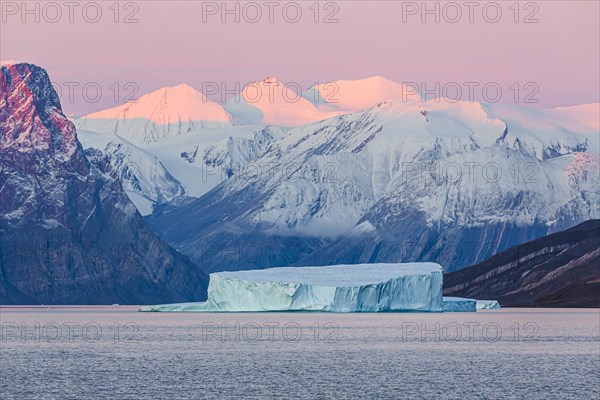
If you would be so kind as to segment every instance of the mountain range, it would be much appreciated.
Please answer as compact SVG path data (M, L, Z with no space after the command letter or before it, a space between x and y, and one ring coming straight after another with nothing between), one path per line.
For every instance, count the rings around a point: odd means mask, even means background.
M249 86L222 107L232 125L193 130L188 127L150 143L139 141L140 137L157 136L136 127L123 126L117 131L94 133L94 114L75 121L84 144L107 152L114 167L122 173L128 192L159 235L208 271L269 267L292 264L317 264L396 261L437 261L450 271L471 265L507 248L599 216L599 171L598 103L546 110L519 106L435 99L426 101L408 91L404 85L378 77L355 81L339 81L311 88L302 94L302 102L289 102L290 94L282 96L279 90L271 90L275 97L250 101ZM274 77L254 84L265 94L269 85L282 86ZM140 98L139 107L154 111L153 94ZM157 182L153 188L135 182ZM330 87L335 88L337 98L331 100ZM106 141L126 143L108 147ZM202 93L193 97L204 103ZM112 115L116 109L99 114ZM130 163L136 167L122 171ZM135 145L138 151L124 149Z
M137 101L78 118L67 118L44 70L31 64L2 64L1 112L1 240L0 299L2 303L141 303L197 300L206 297L207 272L293 265L417 261L438 261L448 273L475 264L507 249L600 216L599 104L549 109L437 99L425 101L401 84L378 77L313 86L296 99L273 76L248 86L222 106L186 84L163 88L141 97ZM258 88L271 91L274 97L255 99Z

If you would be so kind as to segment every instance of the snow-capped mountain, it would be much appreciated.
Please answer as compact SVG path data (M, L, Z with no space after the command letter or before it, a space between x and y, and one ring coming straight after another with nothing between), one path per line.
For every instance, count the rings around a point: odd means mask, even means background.
M245 87L238 97L224 104L232 116L199 92L186 85L161 89L143 96L136 102L73 119L85 148L96 148L107 154L120 176L130 197L144 216L150 214L155 206L186 197L198 197L209 191L242 167L261 155L271 138L282 136L285 129L269 123L285 126L296 126L367 108L387 99L404 97L413 102L418 96L409 96L412 90L382 77L375 77L354 81L334 81L336 103L326 104L320 100L328 94L329 86L321 85L311 89L317 101L313 103L307 91L300 97L288 86L272 77ZM204 119L226 120L223 124L209 125ZM237 121L237 126L230 126L229 120ZM189 123L173 124L172 121L188 121ZM201 129L209 126L214 129Z
M45 70L34 65L5 63L0 70L0 261L0 304L134 304L201 299L206 296L207 275L182 255L165 244L148 226L127 197L116 174L106 157L96 150L85 152L77 138L74 125L62 112L59 99Z
M418 93L418 88L405 84L398 83L387 79L381 76L374 76L369 78L354 80L340 80L316 85L310 88L301 95L312 103L323 112L331 112L346 113L360 111L373 106L379 103L391 100L397 100L406 103L414 103L420 101L421 97Z
M222 106L207 99L205 95L186 84L181 84L177 86L163 88L142 96L136 101L116 107L87 115L75 121L77 129L105 133L118 134L129 141L139 146L149 145L176 136L199 130L221 128L231 126L231 116L224 110Z
M510 246L600 215L599 154L591 152L589 134L550 122L543 132L504 121L483 104L462 102L453 103L433 100L413 105L397 101L382 103L366 110L294 128L268 146L267 151L242 174L238 173L198 200L168 214L151 218L151 224L168 241L210 270L254 268L292 263L311 264L426 260L440 262L448 271L470 265ZM244 256L244 248L257 247L259 254Z
M137 181L147 183L127 186L131 198L150 199L153 203L145 206L145 214L153 206L182 197L177 182L183 189L183 196L202 198L149 221L176 247L216 270L304 263L431 260L440 262L449 270L472 264L504 248L594 217L598 211L598 104L544 110L496 104L454 102L438 99L424 102L413 89L378 76L356 81L335 81L335 102L328 101L330 87L321 84L308 90L298 102L289 101L298 96L274 77L245 87L240 96L224 104L236 124L218 129L188 129L184 134L168 135L134 150L128 138L140 136L138 127L120 125L109 133L118 139L84 140L85 146L99 147L111 157L115 166L140 163L123 160L144 156L146 168L138 168ZM242 246L261 240L271 240L275 256L259 256L248 263L221 260ZM160 96L146 103L146 110L160 109ZM122 173L127 183L128 171Z
M161 89L143 96L137 102L98 112L79 118L70 118L77 127L84 148L95 148L106 154L117 171L129 196L143 216L152 213L155 206L173 202L179 203L190 197L199 197L229 177L233 171L262 154L263 149L272 138L284 135L281 128L262 125L233 125L231 116L220 106L207 100L203 94L186 85Z
M233 115L238 123L247 124L279 125L285 127L292 127L326 119L342 113L335 111L323 111L317 108L313 103L294 91L292 86L286 84L273 77L268 77L262 81L253 83L245 86L239 95L227 101L224 106L227 111Z

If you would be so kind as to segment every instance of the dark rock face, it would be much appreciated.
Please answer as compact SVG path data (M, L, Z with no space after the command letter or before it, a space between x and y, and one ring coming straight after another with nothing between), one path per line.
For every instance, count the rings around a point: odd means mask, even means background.
M600 220L590 220L567 230L549 235L509 249L478 264L456 272L446 274L444 278L444 294L449 296L472 297L482 299L496 299L504 306L547 307L600 307Z
M140 304L203 300L206 296L207 276L202 270L164 243L152 232L125 193L107 159L97 151L84 152L77 139L74 126L62 113L58 97L45 70L30 64L16 64L1 67L0 79L0 304Z

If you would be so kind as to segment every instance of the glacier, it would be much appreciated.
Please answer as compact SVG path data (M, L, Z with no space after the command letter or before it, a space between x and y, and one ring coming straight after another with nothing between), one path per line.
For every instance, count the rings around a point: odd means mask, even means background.
M311 311L356 312L412 311L429 312L443 312L442 290L443 278L441 265L435 263L371 264L337 265L312 267L286 267L230 272L211 273L208 291L208 301L200 303L187 303L142 307L140 311L187 312L248 312L271 311Z

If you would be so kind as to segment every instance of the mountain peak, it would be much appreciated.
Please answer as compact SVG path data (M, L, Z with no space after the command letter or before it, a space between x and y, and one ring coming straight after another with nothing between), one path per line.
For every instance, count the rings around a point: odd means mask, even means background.
M422 100L420 94L413 88L404 83L399 83L388 79L380 75L377 75L366 78L353 80L341 80L315 85L301 95L316 105L315 106L323 111L336 111L347 113L364 110L377 104L391 100L397 99L405 103L411 103Z
M225 109L233 115L241 124L260 124L286 126L296 126L323 120L339 114L335 113L323 112L316 108L314 104L286 85L281 85L276 77L270 76L259 82L254 82L245 86L239 95L225 103Z
M195 101L199 100L203 103L208 103L210 102L204 94L186 83L182 83L172 86L167 86L157 89L142 96L137 101L137 103L142 102L148 102L153 103L157 101L157 98L168 96L174 99L181 99L181 101Z
M59 97L55 90L45 69L32 64L22 63L5 63L0 68L0 125L2 133L2 140L0 148L5 149L12 148L22 152L28 149L34 149L40 154L71 156L77 148L77 141L74 126L62 112Z
M369 82L373 82L392 83L397 83L395 82L390 80L381 75L374 75L361 79L356 80L358 81Z
M174 86L164 87L144 95L135 101L112 108L87 115L77 121L77 126L81 129L104 133L116 133L136 144L150 144L171 136L176 136L187 132L206 128L231 126L231 117L220 104L210 101L203 93L184 83Z
M176 85L163 87L153 92L150 92L149 94L157 92L183 93L187 92L196 93L202 94L202 93L191 86L185 83L181 83Z
M7 66L16 64L20 64L21 63L16 60L12 59L8 59L10 60L0 60L0 66Z

